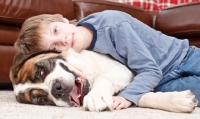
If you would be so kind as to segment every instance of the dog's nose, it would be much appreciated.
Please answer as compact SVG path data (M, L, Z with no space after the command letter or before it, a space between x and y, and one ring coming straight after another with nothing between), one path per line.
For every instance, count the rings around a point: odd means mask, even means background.
M55 89L58 90L62 90L62 88L60 83L56 82L55 85Z
M62 87L60 83L56 81L57 82L53 83L51 93L52 91L52 95L56 98L60 98L62 94Z
M53 83L51 91L52 95L56 98L62 98L68 96L69 96L70 91L71 93L72 87L68 86L64 83L60 81L57 81Z

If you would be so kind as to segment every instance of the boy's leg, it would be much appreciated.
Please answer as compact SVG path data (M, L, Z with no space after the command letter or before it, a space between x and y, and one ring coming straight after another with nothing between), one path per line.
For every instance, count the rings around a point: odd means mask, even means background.
M200 101L200 75L199 77L195 76L189 76L187 77L183 77L172 80L167 83L166 83L159 87L155 89L155 92L168 92L179 91L190 90L195 96L198 101ZM198 103L198 107L200 107L200 103Z
M156 92L163 92L178 91L191 90L191 91L196 97L199 102L200 100L200 63L200 49L195 47L191 47L187 55L180 65L176 70L172 72L162 80L154 90ZM200 103L197 105L200 106Z

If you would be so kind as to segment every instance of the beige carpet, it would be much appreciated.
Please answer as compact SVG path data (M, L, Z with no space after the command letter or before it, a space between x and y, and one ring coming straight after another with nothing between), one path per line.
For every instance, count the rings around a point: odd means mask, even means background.
M200 108L196 108L193 113L187 114L189 113L175 113L159 110L143 108L137 108L139 107L134 108L130 108L122 110L109 112L110 111L100 112L87 112L85 111L81 108L73 107L75 108L58 107L52 106L39 106L35 105L21 104L16 101L14 97L14 95L12 91L2 91L4 90L0 91L0 119L200 119Z

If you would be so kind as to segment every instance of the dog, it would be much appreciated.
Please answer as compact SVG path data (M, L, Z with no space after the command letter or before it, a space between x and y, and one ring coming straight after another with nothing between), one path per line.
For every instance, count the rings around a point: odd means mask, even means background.
M76 52L72 49L68 49L70 50L64 52L52 51L44 51L40 52L30 55L24 55L20 53L16 54L14 59L13 64L10 69L9 77L10 77L14 89L14 93L17 101L21 103L40 105L52 105L56 106L77 107L82 106L85 110L98 112L108 110L113 110L113 101L112 96L115 95L125 88L129 83L133 81L135 75L125 66L111 57L107 55L105 55L91 51L84 50L79 53ZM197 105L198 102L194 95L188 90L180 92L156 92L158 93L151 92L144 94L140 99L137 106L141 107L158 109L175 112L180 112L189 113L193 111Z

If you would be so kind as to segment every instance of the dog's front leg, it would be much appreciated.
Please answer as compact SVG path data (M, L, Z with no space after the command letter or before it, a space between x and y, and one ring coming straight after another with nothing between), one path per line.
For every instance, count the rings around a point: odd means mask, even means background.
M149 108L160 109L168 111L177 112L185 112L189 113L193 111L197 105L198 102L194 95L190 92L192 91L186 90L188 91L176 92L159 92L155 93L151 92L147 93L141 97L138 103L138 106L141 107L145 107Z
M108 80L104 78L99 78L95 79L94 83L90 92L84 97L83 106L85 110L94 111L98 111L96 112L107 110L112 110L113 106L113 101L112 96L114 93L114 89L112 83Z

